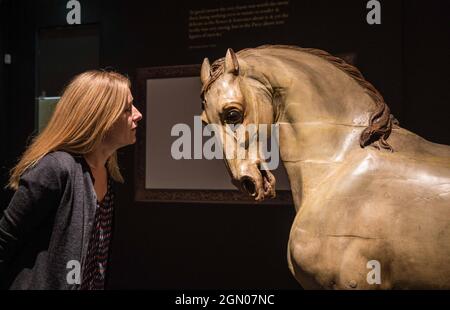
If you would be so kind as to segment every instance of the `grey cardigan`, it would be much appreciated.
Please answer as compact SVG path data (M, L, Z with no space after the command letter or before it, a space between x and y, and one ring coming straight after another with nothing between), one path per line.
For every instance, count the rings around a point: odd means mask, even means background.
M0 282L2 288L19 289L79 289L79 282L74 272L80 271L78 279L81 279L83 264L87 252L90 235L94 219L97 200L93 185L93 177L87 164L82 156L77 156L64 152L59 151L47 154L35 166L24 173L20 180L19 187L0 220Z

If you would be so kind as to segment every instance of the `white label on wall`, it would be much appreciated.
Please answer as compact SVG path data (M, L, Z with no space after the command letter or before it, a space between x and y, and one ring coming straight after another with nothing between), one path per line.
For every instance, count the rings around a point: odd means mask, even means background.
M4 57L4 63L7 64L11 64L12 61L11 56L10 54L5 54Z

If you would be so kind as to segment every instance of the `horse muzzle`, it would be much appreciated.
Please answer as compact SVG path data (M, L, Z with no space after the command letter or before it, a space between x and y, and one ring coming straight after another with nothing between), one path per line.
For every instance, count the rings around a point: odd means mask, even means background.
M252 169L238 178L238 179L233 182L242 191L248 194L249 196L254 197L255 201L262 201L268 198L275 198L276 194L275 190L276 180L272 173L268 170L263 170L258 168L256 169Z

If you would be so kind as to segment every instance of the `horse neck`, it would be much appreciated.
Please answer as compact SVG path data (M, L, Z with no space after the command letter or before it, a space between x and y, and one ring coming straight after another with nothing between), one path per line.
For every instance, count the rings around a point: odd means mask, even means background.
M296 208L300 208L303 199L311 195L319 184L350 156L367 151L360 148L359 139L362 130L368 125L370 116L375 109L375 105L370 97L360 85L346 73L327 61L316 56L304 53L300 56L287 53L281 57L268 57L265 65L259 60L258 68L262 69L264 75L273 87L281 90L281 96L277 122L280 126L280 153L290 180L292 190Z

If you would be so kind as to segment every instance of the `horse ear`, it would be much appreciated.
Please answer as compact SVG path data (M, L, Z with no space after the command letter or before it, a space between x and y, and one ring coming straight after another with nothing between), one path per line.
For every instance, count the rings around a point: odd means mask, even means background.
M225 73L230 73L236 75L239 73L239 64L236 55L232 49L230 47L227 51L225 59L224 70Z
M201 119L203 123L208 124L209 122L205 111L204 110L201 114Z
M211 74L211 67L208 58L204 58L201 68L201 81L204 85L210 78Z

